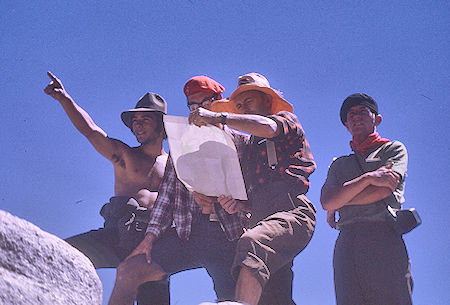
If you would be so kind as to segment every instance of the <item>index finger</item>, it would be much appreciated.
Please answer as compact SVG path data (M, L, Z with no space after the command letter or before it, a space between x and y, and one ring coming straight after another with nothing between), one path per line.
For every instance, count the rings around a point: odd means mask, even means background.
M148 264L151 264L152 260L151 253L151 249L147 248L145 252L145 254L146 260Z
M394 171L392 171L392 172L397 179L400 179L401 177L402 176L398 173Z
M52 81L57 82L59 83L59 79L49 71L47 71L47 75L49 76Z
M193 124L194 120L194 116L192 112L189 114L188 121L188 123L191 124Z
M140 254L143 254L139 251L141 250L137 248L133 250L133 251L124 259L127 260L131 258Z

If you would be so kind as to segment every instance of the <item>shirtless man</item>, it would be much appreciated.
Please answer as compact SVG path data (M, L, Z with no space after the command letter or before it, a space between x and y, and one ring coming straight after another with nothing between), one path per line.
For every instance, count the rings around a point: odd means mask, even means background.
M163 175L167 156L162 146L165 135L162 118L166 111L166 103L162 97L153 93L147 93L138 102L135 108L122 112L121 117L125 125L130 128L140 145L136 147L131 147L119 140L108 137L105 131L95 124L87 112L79 106L75 102L65 90L61 81L48 71L51 81L43 91L58 101L59 101L75 127L86 137L96 150L113 164L115 180L114 195L107 204L103 206L100 213L105 219L104 227L68 238L67 242L81 251L91 260L95 268L116 268L123 259L134 249L145 230L140 233L132 230L139 227L139 223L132 223L131 230L122 230L121 226L125 226L130 217L132 207L142 211L152 206L157 196L157 191ZM168 281L161 281L141 286L138 304L150 304L149 300L150 296L153 304L169 304ZM135 239L134 244L130 243L130 239Z

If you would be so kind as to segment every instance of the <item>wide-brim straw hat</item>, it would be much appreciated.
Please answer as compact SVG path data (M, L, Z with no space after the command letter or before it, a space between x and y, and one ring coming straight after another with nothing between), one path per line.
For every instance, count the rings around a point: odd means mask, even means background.
M211 110L217 112L221 112L240 113L237 109L233 100L240 94L246 91L254 90L259 91L271 96L272 100L271 110L271 114L274 114L283 111L293 112L293 106L288 102L282 98L281 93L274 89L270 87L268 80L262 75L258 73L248 73L238 78L238 87L231 95L229 99L227 99L216 101L211 105Z
M134 113L139 112L159 112L163 114L167 114L167 104L165 100L159 95L155 93L148 92L140 98L135 107L135 108L127 110L121 113L121 118L123 122L127 127L131 129L131 121Z

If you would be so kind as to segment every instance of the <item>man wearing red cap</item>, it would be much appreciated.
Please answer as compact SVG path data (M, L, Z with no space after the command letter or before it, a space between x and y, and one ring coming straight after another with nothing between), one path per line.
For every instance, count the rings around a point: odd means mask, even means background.
M204 75L198 76L192 78L185 84L184 89L185 96L187 97L187 105L190 111L199 107L207 108L208 109L213 101L222 99L221 93L223 93L225 89L222 85L210 78Z
M243 203L228 196L219 196L218 200L221 206L232 215L240 211L251 210L249 229L239 239L231 273L237 279L235 299L246 304L285 305L295 304L292 298L292 261L308 244L313 234L315 225L315 208L305 195L309 187L308 177L315 170L316 166L303 130L297 118L293 113L292 105L283 99L277 91L272 88L265 77L257 73L250 73L239 77L237 89L233 92L228 101L218 101L213 103L211 108L214 112L202 108L190 113L189 121L198 126L221 123L238 130L251 134L250 139L244 139L241 147L242 155L241 163L249 200Z
M162 117L166 112L166 103L163 98L154 93L147 93L138 102L135 108L123 112L121 116L123 123L132 131L141 146L131 147L121 141L109 137L101 128L97 126L87 112L80 107L75 102L65 90L61 81L48 71L51 82L43 91L59 101L74 125L90 142L99 153L109 160L114 165L115 187L115 196L111 198L109 203L105 204L100 211L105 220L104 227L68 238L67 242L81 251L91 260L95 268L116 268L119 264L136 246L142 239L145 221L131 221L133 213L137 215L151 207L156 198L158 187L162 179L167 157L162 145L165 135ZM147 284L139 289L138 304L169 304L169 287L167 281Z
M214 207L208 206L200 207L195 201L197 195L188 191L184 185L177 178L174 168L172 159L169 157L162 181L158 191L158 195L151 213L145 238L132 254L117 268L116 283L109 302L110 305L122 305L133 304L138 287L142 282L160 280L181 271L200 267L204 267L212 278L218 300L229 300L234 298L235 283L229 271L231 267L237 240L243 232L241 221L238 215L229 215L218 203ZM220 84L206 76L197 76L190 79L184 87L184 92L187 98L187 104L190 110L210 107L212 101L222 98L221 93L225 90Z
M404 187L408 158L405 146L400 142L381 138L377 131L377 127L383 119L378 112L378 106L374 99L366 94L356 93L347 97L341 106L340 117L342 123L352 135L351 148L355 153L334 159L330 166L326 180L322 188L321 197L322 206L327 212L327 220L331 227L341 230L335 246L333 260L336 301L338 305L364 304L369 305L389 304L410 305L412 284L408 254L401 234L395 230L392 210L399 209L404 200ZM339 211L339 221L335 221L335 212Z

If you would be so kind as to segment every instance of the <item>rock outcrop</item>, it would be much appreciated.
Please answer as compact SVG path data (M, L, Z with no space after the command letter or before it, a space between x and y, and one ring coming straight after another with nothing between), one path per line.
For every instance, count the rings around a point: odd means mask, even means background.
M0 210L0 305L23 305L27 304L44 305L70 305L100 305L102 301L102 286L99 278L91 262L80 252L56 236L43 231L33 224Z

